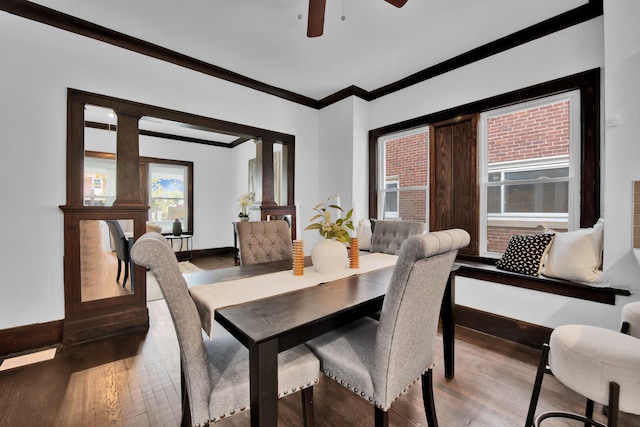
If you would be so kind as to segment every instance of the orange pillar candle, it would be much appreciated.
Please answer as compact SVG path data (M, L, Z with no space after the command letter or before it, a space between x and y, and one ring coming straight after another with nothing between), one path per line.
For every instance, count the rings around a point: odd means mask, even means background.
M304 249L302 240L293 240L293 276L300 276L304 275Z
M359 251L358 240L355 236L351 238L350 251L350 268L359 268Z

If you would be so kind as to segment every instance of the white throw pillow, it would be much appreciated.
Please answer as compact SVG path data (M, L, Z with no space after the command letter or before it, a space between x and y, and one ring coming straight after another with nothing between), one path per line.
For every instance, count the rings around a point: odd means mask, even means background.
M602 273L600 269L602 261L604 220L600 219L592 228L575 230L571 232L557 233L548 253L545 265L541 273L546 276L570 281L587 283L596 282L600 277Z
M369 251L371 247L372 233L371 224L370 220L366 219L361 219L358 223L357 230L358 246L360 250Z

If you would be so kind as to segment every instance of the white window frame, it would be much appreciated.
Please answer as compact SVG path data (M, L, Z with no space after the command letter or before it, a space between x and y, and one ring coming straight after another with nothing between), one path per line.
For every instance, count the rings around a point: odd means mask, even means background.
M581 175L580 164L580 93L578 89L570 92L558 94L481 113L478 126L479 130L478 164L480 189L480 255L487 257L498 257L502 254L487 251L488 238L487 233L487 228L489 221L503 221L505 225L526 224L534 228L542 222L562 229L573 230L579 226L580 204L580 179ZM493 117L555 103L565 100L569 100L569 155L532 159L488 165L487 120ZM567 214L546 214L542 216L538 214L525 213L496 215L487 215L487 188L501 184L488 182L489 173L501 170L508 171L527 170L569 166L569 178L546 178L534 181L535 183L567 181L569 197ZM533 181L521 181L526 184Z

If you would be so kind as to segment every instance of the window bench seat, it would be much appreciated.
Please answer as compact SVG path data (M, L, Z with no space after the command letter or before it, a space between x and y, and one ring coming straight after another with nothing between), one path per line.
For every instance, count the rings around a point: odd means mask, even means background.
M595 287L573 282L547 277L542 275L532 276L501 270L493 264L494 260L482 259L482 261L463 259L459 257L455 262L457 269L456 276L470 278L544 292L607 304L615 305L615 300L617 295L629 296L631 294L629 290L606 287Z

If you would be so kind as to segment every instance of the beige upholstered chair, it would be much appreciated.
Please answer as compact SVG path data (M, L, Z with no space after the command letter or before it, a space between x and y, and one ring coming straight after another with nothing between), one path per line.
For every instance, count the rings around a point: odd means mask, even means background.
M627 303L623 308L622 313L622 332L630 335L640 339L640 302L635 302L631 303Z
M422 379L423 399L429 427L437 427L432 385L432 370L440 308L446 285L458 248L467 246L470 240L469 234L464 230L454 229L409 237L402 247L383 304L379 321L366 317L312 340L306 343L320 360L322 372L337 382L373 404L375 408L375 426L384 426L388 424L388 410L395 399L405 392L417 380Z
M261 221L237 222L237 230L241 265L247 265L281 260L292 259L292 244L291 231L287 222L283 220L275 220L271 221Z
M146 233L133 245L131 256L135 263L150 268L162 290L176 330L180 352L182 379L183 416L181 425L204 426L248 409L250 404L249 381L249 359L248 350L230 334L218 335L211 339L203 339L199 316L184 279L180 271L176 257L163 236L156 233ZM313 425L312 398L313 385L319 381L319 361L306 347L302 345L278 354L278 389L279 397L302 389L304 425Z
M401 221L376 220L373 231L370 251L395 255L398 255L401 245L408 237L419 234L424 234L427 229L426 223L421 222Z
M553 329L549 343L544 345L534 385L525 427L538 426L547 418L564 418L584 422L584 426L614 427L618 426L618 411L640 415L640 339L615 331L594 326L580 325L564 325ZM545 373L551 373L563 384L588 399L584 416L562 411L548 411L535 416L536 407ZM597 422L593 418L594 401L607 406L607 425Z

